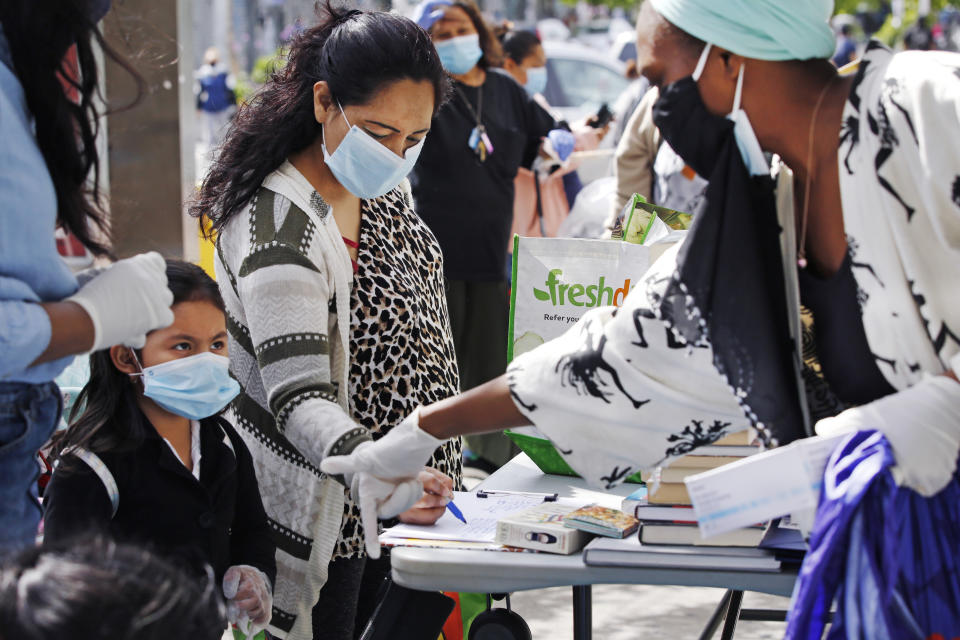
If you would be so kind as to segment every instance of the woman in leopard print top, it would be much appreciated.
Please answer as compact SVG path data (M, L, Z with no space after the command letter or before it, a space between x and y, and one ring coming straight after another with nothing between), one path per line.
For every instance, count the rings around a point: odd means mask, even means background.
M345 478L321 473L318 466L325 456L348 452L386 433L414 408L457 393L458 377L444 294L442 258L436 239L410 208L409 188L392 167L415 156L449 83L428 37L411 21L389 14L328 8L329 17L293 43L287 64L239 114L193 210L209 218L218 234L216 270L227 308L232 372L243 388L227 415L247 443L255 462L263 501L277 546L277 576L270 633L291 639L352 638L366 557L359 511L349 497L363 479L360 474ZM454 439L436 449L431 471L420 474L428 494L409 478L405 493L378 495L364 513L364 522L394 515L418 494L422 498L399 518L432 523L442 514L445 500L439 495L460 484L460 442Z

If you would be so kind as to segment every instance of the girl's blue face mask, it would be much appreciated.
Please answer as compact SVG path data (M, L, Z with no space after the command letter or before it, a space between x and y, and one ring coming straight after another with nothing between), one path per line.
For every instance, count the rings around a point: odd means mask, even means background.
M533 67L526 70L527 76L527 80L524 87L530 96L542 93L546 87L548 77L546 67Z
M229 360L225 357L208 352L140 369L142 373L130 375L142 376L144 395L169 412L194 420L200 420L219 413L240 392L240 386L229 374Z
M333 153L328 153L325 141L325 134L322 129L322 149L325 163L339 183L358 198L365 199L380 197L396 187L410 172L418 160L425 138L406 150L403 157L398 156L371 136L355 126L350 124L338 103L342 115L350 129Z
M476 33L460 36L435 43L435 47L440 58L443 67L450 73L454 75L462 75L473 69L484 53L479 44L479 37Z

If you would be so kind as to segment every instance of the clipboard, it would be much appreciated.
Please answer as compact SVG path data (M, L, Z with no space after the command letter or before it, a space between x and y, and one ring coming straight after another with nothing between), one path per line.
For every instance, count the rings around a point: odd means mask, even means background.
M476 494L478 498L486 499L492 496L502 495L506 495L526 497L541 497L543 502L556 502L558 498L558 493L544 493L502 490L489 490L477 489Z
M424 540L443 540L461 542L486 543L494 543L497 522L504 517L544 502L561 502L557 494L551 494L503 491L499 490L486 490L474 492L454 492L454 500L466 516L467 523L462 522L447 511L432 525L418 525L401 523L385 530L382 535L383 539L394 538L408 538ZM576 504L572 509L583 504Z

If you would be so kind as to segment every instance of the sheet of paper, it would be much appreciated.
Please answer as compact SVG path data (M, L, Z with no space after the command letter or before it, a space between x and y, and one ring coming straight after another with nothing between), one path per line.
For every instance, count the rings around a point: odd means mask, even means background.
M454 502L464 515L466 523L461 522L447 510L434 525L426 526L420 525L400 524L385 530L384 536L394 538L412 538L432 540L449 540L483 542L494 542L497 520L507 515L541 503L544 499L539 496L491 495L486 498L479 498L475 492L454 492Z
M834 448L845 436L818 437L801 440L689 478L685 480L703 538L770 520L785 515L815 508L818 502L824 468Z

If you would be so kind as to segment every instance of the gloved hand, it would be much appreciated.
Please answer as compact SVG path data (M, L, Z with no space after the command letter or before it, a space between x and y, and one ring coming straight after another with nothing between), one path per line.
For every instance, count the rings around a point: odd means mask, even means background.
M249 639L266 627L272 617L272 598L271 587L265 574L260 570L248 565L234 565L226 570L223 580L223 592L227 602L227 616L229 622L236 624Z
M554 129L548 133L547 138L560 160L565 161L569 158L575 147L575 139L573 135L570 131L563 129Z
M383 480L365 472L356 472L351 483L351 494L359 507L367 554L372 559L380 558L380 547L378 533L378 519L384 519L396 516L411 508L421 497L423 490L422 485L418 478L406 479Z
M173 324L174 316L170 308L173 303L173 295L167 285L165 260L158 253L150 252L116 262L87 283L75 294L65 300L79 304L90 317L95 331L92 352L120 343L140 349L145 343L145 335L150 331Z
M444 7L452 6L452 0L424 0L415 8L411 19L425 30L429 30L444 14Z
M935 495L946 486L954 474L960 449L960 383L944 376L930 376L912 387L862 406L849 409L834 417L821 420L814 426L818 435L828 436L861 430L875 429L884 434L891 445L897 464L891 471L898 484L908 487L927 497Z
M331 456L324 459L320 465L322 472L333 475L344 475L348 480L355 501L359 504L366 537L368 554L373 558L379 557L379 547L376 535L376 517L392 517L410 508L422 495L422 486L416 478L433 453L445 441L434 437L419 428L419 407L378 441L360 443L348 456Z

